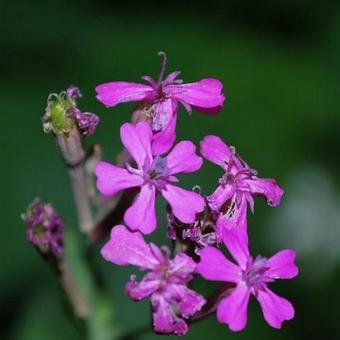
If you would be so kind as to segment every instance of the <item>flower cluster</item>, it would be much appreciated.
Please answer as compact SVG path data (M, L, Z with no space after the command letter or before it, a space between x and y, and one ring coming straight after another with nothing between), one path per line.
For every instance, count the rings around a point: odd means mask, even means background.
M57 257L61 256L63 253L63 223L59 215L55 211L51 204L44 204L39 199L35 199L28 207L26 213L23 214L22 217L26 225L26 234L27 240L37 248L42 254L46 255L50 254Z
M113 226L110 239L102 249L103 258L117 265L130 265L149 271L139 283L134 275L126 285L126 292L134 301L150 298L153 309L153 320L154 330L159 333L182 335L186 334L191 319L196 319L202 308L209 303L198 293L187 286L198 274L205 279L222 282L230 289L216 300L217 321L228 325L232 331L243 330L247 321L247 307L249 298L252 293L261 305L265 319L271 327L280 328L283 321L294 318L294 310L290 302L270 290L267 285L277 279L290 279L297 275L298 269L294 263L295 251L284 250L267 259L261 256L251 257L248 246L247 210L254 212L255 196L262 196L270 206L274 207L280 204L283 191L273 179L263 179L237 155L234 147L229 146L217 136L206 136L200 143L200 157L193 142L186 140L175 144L176 134L176 120L180 103L189 113L194 109L208 114L217 113L222 108L225 98L222 92L223 85L219 80L210 78L187 84L178 79L179 71L172 72L164 78L166 55L160 52L162 62L160 75L157 81L148 75L142 78L149 84L142 84L118 81L101 84L96 89L98 100L108 107L113 107L120 103L139 102L131 123L124 123L120 129L121 142L131 157L123 168L101 160L96 166L97 188L104 195L113 196L129 188L140 188L135 199L124 215L125 225ZM223 171L215 191L208 195L181 187L177 175L183 173L194 173L202 167L203 158L221 167ZM151 234L157 227L156 196L162 196L167 203L168 237L176 244L172 252L145 241L143 235ZM223 244L236 263L226 258L220 249Z

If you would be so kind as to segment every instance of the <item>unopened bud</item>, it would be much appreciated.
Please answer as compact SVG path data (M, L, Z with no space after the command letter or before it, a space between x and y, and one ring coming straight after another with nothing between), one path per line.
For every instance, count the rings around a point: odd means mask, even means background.
M46 204L42 203L39 199L35 199L28 207L26 213L22 214L22 217L26 225L26 233L27 241L34 245L42 254L47 255L53 254L54 256L58 257L62 255L64 250L63 243L63 222L60 217L55 211L52 205L48 203Z

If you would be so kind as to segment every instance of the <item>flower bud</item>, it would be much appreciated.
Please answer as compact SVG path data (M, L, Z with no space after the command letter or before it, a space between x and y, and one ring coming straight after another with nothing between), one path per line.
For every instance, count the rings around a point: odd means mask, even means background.
M26 225L26 235L27 241L35 246L42 254L47 255L53 254L54 256L59 257L63 254L64 247L63 246L63 222L60 217L55 211L52 205L48 203L47 204L43 203L37 198L28 206L26 213L22 214L22 217Z

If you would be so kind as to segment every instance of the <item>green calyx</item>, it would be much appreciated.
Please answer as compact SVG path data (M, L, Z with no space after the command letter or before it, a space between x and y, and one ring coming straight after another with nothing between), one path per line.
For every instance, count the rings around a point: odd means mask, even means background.
M42 118L44 132L48 133L52 131L56 134L60 134L69 133L75 126L73 119L67 114L70 109L75 107L75 102L68 98L65 91L64 91L59 94L50 94L48 98L47 105L44 116Z

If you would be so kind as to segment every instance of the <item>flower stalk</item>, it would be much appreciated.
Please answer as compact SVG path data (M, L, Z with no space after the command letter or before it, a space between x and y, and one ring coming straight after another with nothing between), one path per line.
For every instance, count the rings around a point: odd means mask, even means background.
M78 317L82 319L86 319L89 315L90 310L88 302L81 293L70 268L67 262L63 258L58 264L57 268L61 284L63 288L67 295L69 301L73 307L74 314Z
M83 147L82 137L79 130L75 128L71 130L68 134L62 134L56 135L56 139L58 147L61 153L66 167L68 171L74 197L78 218L79 227L85 234L90 234L94 226L94 222L92 214L89 196L87 190L85 171L85 151Z

